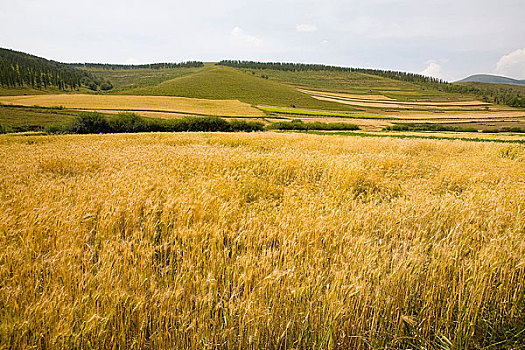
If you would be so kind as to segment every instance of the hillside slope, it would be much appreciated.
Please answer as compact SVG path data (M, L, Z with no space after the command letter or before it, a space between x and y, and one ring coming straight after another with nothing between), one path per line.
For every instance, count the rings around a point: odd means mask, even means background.
M305 108L315 108L331 110L356 110L356 108L329 102L318 101L305 94L298 91L295 87L247 73L233 68L220 66L207 66L199 71L155 85L126 90L121 93L137 95L159 95L188 97L210 99L235 99L255 105L295 106Z
M170 80L189 74L198 72L203 69L200 67L176 67L178 68L158 69L143 68L139 69L89 69L89 71L94 73L97 76L107 80L110 80L113 86L111 93L119 93L124 90L133 89L139 87L145 87L159 84L165 81Z
M44 89L53 88L61 90L74 90L82 87L86 87L92 90L108 90L112 88L109 82L100 80L88 71L80 69L55 61L46 59L25 53L7 49L0 48L0 84L5 90L11 88L40 89Z
M424 87L417 83L402 81L364 73L343 71L289 71L265 69L241 69L247 73L257 75L265 75L271 80L301 88L311 89L335 92L342 92L362 94L380 94L392 98L407 101L426 99L438 99L461 98L472 99L469 95L449 93Z

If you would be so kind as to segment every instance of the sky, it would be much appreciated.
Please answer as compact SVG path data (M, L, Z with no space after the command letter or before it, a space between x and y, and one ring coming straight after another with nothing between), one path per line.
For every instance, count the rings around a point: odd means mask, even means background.
M287 0L215 0L172 1L166 0L93 0L87 1L65 0L0 0L0 46L63 62L131 63L176 62L191 60L215 62L225 59L313 63L355 67L397 70L424 74L452 81L477 73L497 74L525 80L525 0Z

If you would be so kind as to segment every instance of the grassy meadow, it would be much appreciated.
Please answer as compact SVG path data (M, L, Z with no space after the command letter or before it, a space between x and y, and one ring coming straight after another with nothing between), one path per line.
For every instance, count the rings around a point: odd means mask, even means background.
M15 106L0 106L0 125L8 129L13 132L35 131L42 130L47 126L55 124L66 123L74 119L75 115L73 112L65 110L49 108L40 108Z
M354 111L360 109L350 106L344 106L339 103L319 101L312 98L306 94L297 91L295 87L247 73L233 68L220 66L206 66L195 73L190 75L186 75L179 78L165 81L159 84L126 90L121 93L136 95L151 95L178 96L208 99L230 99L235 98L243 102L254 105L270 105L290 107L294 105L301 108L313 108L331 110L339 110Z
M366 95L376 95L378 94L403 101L409 101L423 99L443 99L452 98L457 99L468 98L468 96L435 90L424 89L419 84L385 78L383 77L355 72L311 71L285 71L266 69L243 69L244 72L257 76L265 75L270 80L300 88L308 89L323 90L335 92L343 92Z
M520 349L525 341L525 145L515 144L347 137L269 133L246 134L200 133L34 136L0 135L0 348L97 348L158 349L162 348L375 349Z
M365 119L391 119L391 117L383 116L379 115L361 114L341 113L324 111L306 110L293 108L283 108L273 107L259 106L258 108L263 111L273 114L281 115L309 116L330 117L350 118Z
M119 69L115 70L101 69L89 69L89 71L102 78L105 80L110 80L113 86L111 93L118 93L123 90L160 84L165 81L174 79L200 71L202 68L185 68L153 69L129 69L125 70Z

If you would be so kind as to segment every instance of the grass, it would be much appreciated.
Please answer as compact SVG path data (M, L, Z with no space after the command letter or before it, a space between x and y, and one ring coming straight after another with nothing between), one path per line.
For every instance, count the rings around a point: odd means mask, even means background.
M0 96L7 96L30 95L41 95L45 94L68 93L76 93L80 92L85 93L90 92L90 89L82 88L77 91L66 90L66 91L55 88L47 88L37 89L29 87L23 86L25 87L16 87L16 88L0 86Z
M292 121L288 121L278 122L272 123L266 126L266 130L293 130L297 131L302 130L304 131L309 130L360 130L359 126L351 123L340 123L342 122L335 123L313 122L303 123L300 119L296 119Z
M393 125L386 127L385 130L390 131L441 131L464 132L477 132L478 129L471 127L463 127L451 125L445 125L433 123L397 123Z
M323 90L334 92L346 92L362 94L382 94L388 97L397 99L401 101L411 101L421 99L445 99L449 98L456 99L465 97L465 95L446 93L441 91L425 89L418 84L389 79L377 76L354 72L307 71L294 72L290 71L266 70L244 69L246 73L256 76L267 75L269 80L287 84L296 87Z
M0 348L291 348L384 349L388 348L465 349L517 349L525 342L525 211L524 145L382 138L334 138L304 134L181 134L76 135L31 137L0 136L0 274Z
M318 101L307 95L298 91L293 87L252 75L233 68L221 66L208 66L195 73L161 83L155 86L126 90L125 94L178 96L207 99L238 99L243 102L255 105L294 106L302 108L313 108L331 110L347 110L354 111L359 109L349 106L341 107L338 103Z
M169 69L125 69L116 70L94 69L89 69L89 71L105 80L110 80L114 88L109 93L119 93L124 90L140 87L151 86L159 84L165 81L173 79L197 72L203 68L171 68Z
M66 123L75 117L76 113L69 111L58 109L17 106L19 107L0 105L0 125L1 125L11 132L42 130L47 126L59 123Z
M297 109L281 108L276 107L258 106L260 110L270 113L284 114L295 115L318 116L335 117L349 118L368 119L395 119L387 116L364 114L357 114L341 113L325 111L317 111Z

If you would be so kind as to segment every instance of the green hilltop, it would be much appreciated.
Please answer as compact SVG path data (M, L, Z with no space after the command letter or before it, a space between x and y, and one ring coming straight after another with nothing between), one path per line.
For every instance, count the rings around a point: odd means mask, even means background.
M136 95L167 95L208 99L237 99L243 102L255 105L297 106L303 108L311 108L333 110L356 110L355 107L342 105L338 103L321 101L314 99L308 95L300 92L293 86L263 77L232 68L208 64L198 71L173 79L167 80L158 84L125 90L120 93Z

